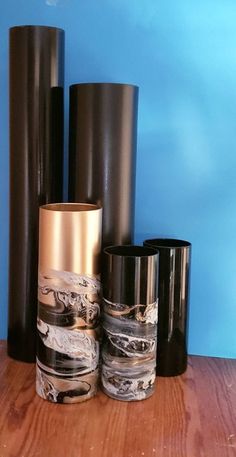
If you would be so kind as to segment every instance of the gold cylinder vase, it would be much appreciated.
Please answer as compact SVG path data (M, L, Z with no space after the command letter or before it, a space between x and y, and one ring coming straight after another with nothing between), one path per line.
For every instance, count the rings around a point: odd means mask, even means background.
M36 388L38 395L47 400L59 403L74 403L87 400L96 394L98 379L100 299L100 260L101 244L102 210L99 206L88 204L59 203L41 206L39 218L39 256L38 289L37 349Z

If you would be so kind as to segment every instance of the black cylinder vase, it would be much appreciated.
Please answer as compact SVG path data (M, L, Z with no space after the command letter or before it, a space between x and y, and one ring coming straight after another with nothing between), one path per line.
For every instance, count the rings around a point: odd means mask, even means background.
M38 221L39 205L62 200L63 184L63 111L64 57L64 31L57 28L41 26L18 26L10 29L10 173L10 231L9 290L8 345L8 355L21 361L34 362L35 356L37 299L38 239Z
M141 400L149 397L153 393L156 374L156 349L157 327L158 257L156 250L150 248L137 246L113 246L104 249L103 294L103 321L104 339L102 349L102 369L101 380L103 389L106 394L115 399L128 401Z
M133 237L134 215L135 179L137 128L138 94L138 87L126 84L100 83L73 84L70 88L70 126L69 159L69 201L74 202L79 201L89 203L99 203L103 208L103 230L102 239L103 247L114 244L131 244Z
M144 241L144 245L158 249L159 255L159 304L157 352L157 375L164 376L175 376L184 373L187 367L188 308L189 296L189 280L191 253L191 244L187 241L175 239L152 239Z

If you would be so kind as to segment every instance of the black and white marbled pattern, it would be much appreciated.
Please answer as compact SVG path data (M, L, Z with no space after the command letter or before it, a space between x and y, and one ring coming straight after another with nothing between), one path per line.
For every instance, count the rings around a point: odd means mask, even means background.
M70 272L59 272L52 270L39 274L38 305L38 314L37 327L38 331L37 352L37 373L36 389L38 394L43 398L54 402L69 403L82 401L94 395L97 388L98 374L100 330L98 325L100 313L100 279L75 274Z
M121 320L110 316L104 313L103 316L103 340L108 352L115 356L133 358L144 358L145 355L150 355L156 352L156 343L157 327L152 325L153 326L144 325L140 326L140 324L134 320L133 321Z
M63 377L47 371L47 367L44 368L41 363L37 360L36 369L36 391L39 396L46 400L59 403L75 403L84 401L89 399L96 394L98 381L98 369L92 372L88 375L80 376L73 375L72 377Z
M89 293L100 292L100 280L99 275L95 276L90 275L80 275L72 272L66 271L61 271L49 269L49 270L43 272L39 272L39 290L46 285L59 292L64 289L68 290L68 292L75 291L80 294L85 294Z
M68 320L71 326L76 325L83 327L94 327L98 325L100 314L100 282L99 278L94 278L87 276L83 276L68 272L55 272L55 270L49 270L49 271L39 275L38 297L39 305L39 317L45 320L45 317L54 321L57 319L62 323Z
M142 400L151 396L154 390L154 385L156 376L155 369L155 364L151 361L145 361L141 364L137 365L123 365L118 363L109 365L109 363L103 363L102 368L101 380L102 382L104 392L113 398L120 400L131 401Z
M125 319L135 320L140 323L147 324L151 324L156 325L158 318L158 303L157 301L153 303L145 305L141 304L131 305L113 303L103 298L103 309L105 313L110 315L114 317Z
M51 360L54 366L56 366L57 357L61 363L57 363L63 368L70 367L77 371L80 370L84 373L97 369L99 358L99 346L98 335L95 330L85 331L87 330L68 330L55 326L50 325L38 319L37 324L39 345L41 343L44 350L51 354ZM41 358L44 351L41 349ZM48 362L50 365L50 360Z
M116 399L130 401L148 398L154 392L156 360L157 330L157 303L145 306L141 305L131 306L112 304L104 299L103 316L102 320L104 336L103 337L102 360L102 372L101 379L104 392Z

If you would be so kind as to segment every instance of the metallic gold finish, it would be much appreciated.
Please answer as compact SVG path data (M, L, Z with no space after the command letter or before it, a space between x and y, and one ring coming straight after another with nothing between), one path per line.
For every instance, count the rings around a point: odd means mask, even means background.
M70 271L78 274L93 275L100 274L101 229L102 219L102 210L99 206L90 204L64 203L44 205L40 207L39 230L39 272L43 272L50 269L60 271Z
M99 323L100 319L100 265L102 210L98 205L73 203L46 204L40 208L39 247L38 304L38 313L37 328L38 332L37 349L36 392L43 398L50 401L60 403L77 403L88 399L96 394L98 381L99 347L101 336Z

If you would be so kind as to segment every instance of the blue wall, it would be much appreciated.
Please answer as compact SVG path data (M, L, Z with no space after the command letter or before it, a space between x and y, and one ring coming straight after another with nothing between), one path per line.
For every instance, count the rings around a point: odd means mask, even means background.
M90 81L108 81L133 83L140 86L136 208L136 241L140 241L148 236L172 236L190 240L193 246L189 353L230 357L236 357L236 122L236 5L234 0L145 0L7 0L1 7L0 30L0 126L0 297L0 337L6 337L7 305L8 183L8 28L13 25L28 24L51 25L62 27L66 32L66 88L72 83ZM68 108L65 121L68 126Z

